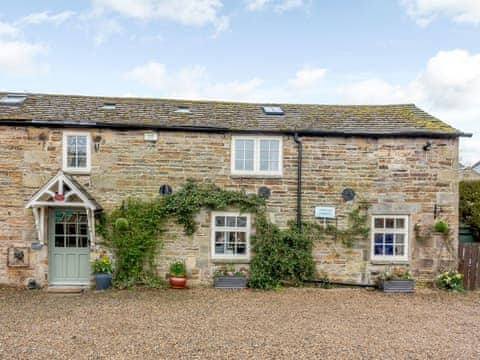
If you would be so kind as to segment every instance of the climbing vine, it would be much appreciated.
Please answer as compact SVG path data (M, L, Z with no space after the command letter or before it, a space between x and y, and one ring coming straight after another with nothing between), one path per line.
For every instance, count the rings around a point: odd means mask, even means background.
M183 227L186 235L192 235L196 229L195 217L202 209L213 210L223 210L233 207L245 213L255 214L256 235L252 237L252 248L254 255L250 265L249 287L268 289L277 287L286 282L296 285L315 275L315 267L312 253L313 243L329 235L341 240L342 244L351 247L357 239L369 233L366 224L366 216L361 215L359 209L354 209L348 216L349 225L344 231L332 226L324 228L314 223L304 223L302 233L292 224L286 229L281 229L267 219L265 199L259 196L238 191L224 190L210 184L202 184L189 180L183 187L174 193L149 201L130 199L102 219L97 230L103 237L106 243L113 251L115 259L114 283L121 288L138 285L159 286L163 282L156 276L155 260L163 244L162 237L165 222L171 218Z

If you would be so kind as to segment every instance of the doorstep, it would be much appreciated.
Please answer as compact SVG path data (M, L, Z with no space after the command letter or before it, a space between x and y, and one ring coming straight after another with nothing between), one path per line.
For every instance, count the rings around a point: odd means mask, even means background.
M69 285L71 286L63 285L50 285L44 290L49 293L71 294L79 294L83 293L88 290L89 286L81 285Z

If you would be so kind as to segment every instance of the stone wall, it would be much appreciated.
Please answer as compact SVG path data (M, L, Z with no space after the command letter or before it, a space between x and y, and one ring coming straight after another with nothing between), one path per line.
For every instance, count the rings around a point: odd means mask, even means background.
M414 225L418 223L422 230L430 229L434 221L434 205L440 206L439 218L446 219L454 230L458 226L458 186L456 170L458 166L458 141L450 139L422 139L390 138L375 139L328 137L304 137L303 186L303 199L302 210L305 220L317 221L313 215L315 206L327 205L336 207L338 226L344 228L348 213L362 201L369 202L368 214L402 213L410 216L410 263L417 277L428 280L439 266L453 265L454 256L442 249L442 237L432 235L425 243L418 243L414 236ZM159 185L168 184L177 190L189 177L202 182L210 182L227 189L257 192L259 187L268 186L273 192L268 202L269 218L282 227L295 218L297 149L292 137L283 136L283 178L230 176L230 134L209 134L182 132L159 132L157 142L144 141L144 131L118 131L90 129L91 137L102 136L97 152L92 146L92 170L90 175L80 175L75 177L107 212L128 197L150 198L158 195ZM46 245L41 251L31 250L30 268L12 269L6 266L7 248L13 246L28 246L37 239L31 210L24 209L25 202L61 168L62 152L62 129L0 127L0 203L0 283L23 284L31 277L44 284L48 277L48 263ZM204 210L197 218L198 230L191 238L185 236L181 227L173 223L165 238L165 246L158 260L159 271L164 272L171 258L184 257L192 280L208 281L216 264L210 257L210 214ZM351 249L346 249L331 240L315 243L315 255L318 270L337 280L367 281L385 265L369 261L370 241L359 242ZM356 195L355 201L345 202L340 195L345 187L354 188ZM422 151L422 146L429 140L434 144L429 152ZM454 250L457 245L456 230L451 237Z

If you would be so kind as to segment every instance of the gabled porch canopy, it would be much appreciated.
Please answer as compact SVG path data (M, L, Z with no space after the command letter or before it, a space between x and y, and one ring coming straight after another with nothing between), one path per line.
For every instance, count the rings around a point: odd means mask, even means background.
M95 243L95 212L102 210L101 206L94 199L81 185L70 176L60 171L56 175L37 191L27 203L25 208L32 208L34 214L39 243L44 244L45 232L45 209L52 207L60 207L67 208L69 207L84 208L87 214L90 242L93 247Z

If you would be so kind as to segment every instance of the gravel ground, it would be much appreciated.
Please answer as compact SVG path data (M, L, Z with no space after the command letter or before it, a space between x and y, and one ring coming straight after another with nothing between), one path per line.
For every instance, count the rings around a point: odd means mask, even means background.
M360 289L328 289L303 288L282 290L274 292L203 289L185 290L152 290L93 292L81 295L50 294L40 291L23 291L0 288L0 359L178 359L289 358L358 359L480 359L480 293L452 294L427 289L419 290L414 295L388 294Z

